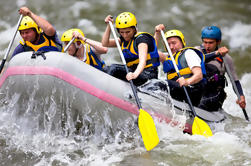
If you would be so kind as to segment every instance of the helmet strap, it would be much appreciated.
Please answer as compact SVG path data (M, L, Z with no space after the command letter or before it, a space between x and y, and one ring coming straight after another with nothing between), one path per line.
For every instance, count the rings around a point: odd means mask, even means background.
M38 43L38 42L40 38L40 34L37 33L37 31L34 32L36 32L36 36L34 42L34 43Z
M136 34L138 32L138 28L139 27L135 26Z
M221 41L222 40L216 40L217 44L217 46L220 45Z
M35 33L35 39L33 41L29 41L32 42L30 43L37 44L40 38L40 33L39 35L35 28L32 28L32 29Z
M79 49L83 47L83 46L82 42L79 46L75 41L74 44L76 49L74 54L73 55L74 57L78 57L77 54L77 53L79 50Z
M215 51L219 49L218 44L215 49Z

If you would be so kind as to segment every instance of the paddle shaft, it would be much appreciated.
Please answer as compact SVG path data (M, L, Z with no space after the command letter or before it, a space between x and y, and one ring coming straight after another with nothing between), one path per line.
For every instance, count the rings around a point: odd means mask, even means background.
M75 39L75 36L74 39L73 37L64 49L64 52L66 52L71 44L72 44Z
M110 28L113 34L115 42L116 42L117 48L118 48L121 59L125 67L126 71L126 73L129 73L128 66L127 68L126 62L121 49L117 36L112 23L113 22L109 21ZM140 101L138 97L137 92L132 80L129 81L133 92L134 96L136 100L137 105L139 108L140 110L142 107Z
M175 68L175 71L177 72L179 79L181 76L179 70L176 64L170 48L168 43L166 39L163 31L161 29L161 35L165 44L166 47L171 58L173 64ZM186 97L188 101L189 107L192 112L194 116L197 116L191 101L189 95L185 86L182 86L184 90Z
M23 17L23 15L20 15L17 25L15 32L12 38L12 39L9 44L6 52L1 64L0 69L0 73L1 73L3 69L7 58L9 53L12 46L17 33L18 29Z
M240 95L235 83L229 67L224 56L221 57L223 57L223 61L225 65L226 70L231 82L235 92L239 100L240 100ZM243 107L242 109L246 120L249 121L249 118L247 114L245 109Z

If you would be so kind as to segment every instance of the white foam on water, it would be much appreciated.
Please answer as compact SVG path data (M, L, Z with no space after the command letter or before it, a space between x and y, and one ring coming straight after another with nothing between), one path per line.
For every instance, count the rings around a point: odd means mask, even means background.
M43 131L34 133L33 134L31 126L22 124L22 126L11 122L15 122L8 113L2 112L0 121L1 123L0 129L1 137L5 139L9 149L16 149L21 152L26 153L32 154L33 158L39 158L41 159L34 165L38 166L49 165L55 165L56 162L60 165L67 165L71 166L80 165L87 165L94 166L98 165L109 166L113 163L120 162L126 156L135 153L140 153L140 151L144 152L145 150L142 146L141 140L139 135L140 141L130 142L132 143L124 142L121 143L119 136L115 137L114 143L106 144L102 147L99 146L95 140L91 141L82 141L78 142L74 137L68 137L57 135L52 134ZM28 121L22 123L29 123Z
M0 20L0 24L4 24L6 28L6 30L0 32L0 38L5 40L0 40L0 45L7 45L4 49L0 49L0 57L2 57L3 59L3 57L6 53L8 46L13 37L14 34L16 30L16 27L17 25L12 26L12 27L8 24L4 22L1 22ZM21 39L21 35L20 37L19 32L17 32L15 39L11 48L11 50L14 50L15 48L18 44ZM9 56L10 58L10 55Z
M159 132L161 136L161 140L165 144L156 147L155 151L164 151L172 155L171 153L174 152L174 155L180 156L180 161L186 162L187 158L193 158L199 161L206 163L214 165L221 165L230 164L231 162L236 160L236 155L241 154L247 156L251 156L251 150L248 144L248 139L246 143L242 138L241 138L234 133L228 133L223 131L215 133L212 137L206 138L200 135L192 135L184 134L175 128L171 127L162 126L163 130L165 127L165 132ZM170 162L167 161L162 161L162 166ZM250 131L250 125L244 130ZM247 165L251 163L247 157Z
M223 105L224 110L228 113L234 116L241 117L239 118L244 118L243 112L241 108L240 108L238 104L236 104L237 96L234 92L233 89L230 79L229 80L228 75L226 75L228 83L228 85L229 86L225 87L226 94L227 92L227 97ZM242 86L246 101L246 111L250 118L251 115L249 115L250 113L249 109L251 104L251 87L250 83L251 79L251 74L249 73L245 73L240 80Z
M88 34L92 34L94 35L98 34L102 35L102 33L94 26L93 22L88 19L81 19L80 21L79 19L78 27L84 31L84 33Z
M0 111L0 138L6 142L6 151L14 151L9 153L11 158L23 152L23 157L16 162L12 159L16 165L22 165L23 160L29 160L30 155L37 159L35 166L54 165L67 165L71 166L80 165L89 165L93 166L100 165L108 166L121 165L120 161L131 162L126 157L135 155L134 160L140 160L139 155L146 152L140 134L131 142L121 141L120 133L116 133L114 142L100 147L93 142L79 142L72 138L53 135L48 131L33 134L32 126L29 119L16 119L7 112ZM237 97L233 91L230 81L229 85L226 89L228 96L224 104L224 109L234 118L238 117L234 124L241 123L241 126L230 126L230 131L222 131L214 134L214 136L208 139L201 136L193 136L183 133L179 127L173 127L164 123L155 122L159 136L161 141L158 146L151 151L153 165L165 166L176 165L180 161L184 160L181 165L213 165L217 166L226 165L250 165L251 158L250 137L251 125L245 121L242 110L235 102ZM57 32L62 32L73 25L78 25L86 35L91 34L100 34L104 31L99 31L99 27L95 27L94 23L88 17L80 18L81 10L89 9L93 9L96 4L109 6L102 13L102 20L109 14L115 15L127 9L132 12L137 11L135 14L139 18L140 29L144 29L148 21L156 19L154 24L165 23L169 26L176 26L180 25L184 30L191 27L184 25L183 19L176 19L177 17L187 18L181 15L187 14L191 21L195 15L195 25L197 22L197 16L206 14L205 9L210 12L212 7L201 2L193 1L187 1L182 3L185 5L177 5L180 1L168 4L173 6L167 9L167 6L160 9L158 8L154 9L157 1L147 0L147 7L154 7L146 12L141 5L131 1L106 0L101 2L95 0L90 2L76 1L72 1L72 6L62 7L59 5L66 4L59 1L53 2L62 8L51 12L55 14L55 18L59 17L57 13L67 18L64 14L73 15L74 20L66 20L66 24ZM222 28L224 40L229 40L230 49L240 49L244 50L251 45L251 24L236 21L228 27ZM2 57L6 51L8 44L13 36L15 26L0 19L1 30L0 35L1 39L0 44L0 56ZM243 87L247 102L247 112L250 118L251 87L250 89L251 74L244 74L240 81ZM116 48L108 50L111 55L104 55L108 58L108 63L119 62L113 57L118 57L118 53ZM30 5L38 11L44 8L43 2L34 1ZM203 3L201 7L195 7L199 11L185 12L181 8L186 6L190 10L199 3ZM12 98L9 102L14 115L16 107L15 104L16 98ZM27 3L27 0L16 0L17 6L21 6ZM16 39L12 47L12 51L21 38L18 33ZM215 21L215 18L211 14L204 23L211 20ZM22 121L22 125L15 124L15 120ZM52 23L58 26L58 21L56 18ZM152 32L155 25L150 25ZM1 109L11 109L3 106L2 105ZM41 15L46 19L47 13ZM196 164L200 160L205 163ZM167 158L173 154L174 158ZM167 22L174 19L173 23ZM237 162L232 164L233 160ZM157 19L161 16L161 20ZM8 159L0 159L4 161Z
M7 25L6 28L6 30L0 32L0 38L5 39L0 41L0 45L6 44L10 42L13 37L14 34L16 30L16 27L17 25L12 26L12 27L9 25ZM16 40L21 39L21 38L18 32L17 32L16 36ZM15 42L15 40L13 44L14 46Z
M251 46L251 24L246 24L239 21L235 22L234 22L231 27L227 27L223 28L222 29L224 36L223 34L223 39L228 40L230 48L235 49L239 49L244 50L249 47Z
M216 163L214 164L221 163L228 163L232 161L230 160L235 160L235 155L236 157L238 153L246 153L247 156L250 156L251 152L249 147L248 147L246 143L242 142L242 141L239 137L232 133L221 132L217 132L211 137L202 144L201 145L199 152L203 155L203 158L211 163Z
M16 3L18 7L20 7L24 6L27 2L27 0L17 0Z
M171 9L171 13L178 15L182 15L183 13L182 9L179 8L179 6L173 6Z
M79 17L80 15L80 10L87 9L91 7L91 4L90 6L89 2L78 1L74 3L70 8L73 13L74 17Z

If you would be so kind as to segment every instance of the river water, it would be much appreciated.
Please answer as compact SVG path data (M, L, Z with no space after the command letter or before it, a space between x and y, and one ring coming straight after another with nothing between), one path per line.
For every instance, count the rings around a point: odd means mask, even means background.
M231 165L235 166L244 165L251 165L251 124L245 121L242 110L235 103L236 98L229 81L229 85L226 89L228 96L223 106L229 117L224 123L216 125L220 130L213 137L206 139L199 136L193 136L181 133L180 129L157 123L157 129L161 142L152 152L146 152L139 135L134 135L131 142L121 137L119 132L104 141L102 136L98 135L87 141L77 136L67 137L50 132L50 130L36 131L30 126L29 119L16 119L11 112L15 112L15 105L8 109L0 104L0 165L32 165L41 166L48 165L63 166L84 165L97 166L101 165L124 166L144 165L149 166L170 166L191 165L220 166ZM226 45L230 50L230 54L234 60L237 72L243 87L247 102L246 110L251 118L251 91L251 57L250 53L251 49L251 0L213 0L209 1L189 0L139 0L135 1L129 0L94 0L90 1L64 0L10 0L0 2L0 55L3 58L14 32L19 16L17 12L20 6L26 5L34 12L50 21L55 27L60 36L67 29L76 27L82 29L86 36L96 40L100 40L105 29L104 18L109 14L116 15L124 11L131 11L137 16L139 30L153 33L155 25L162 23L169 29L179 29L184 33L188 47L200 44L200 32L203 27L209 25L216 25L221 27L223 35L222 45ZM119 57L116 49L110 49L107 55L102 56L108 65L119 61ZM21 39L18 33L11 52ZM9 103L15 103L15 98L11 98ZM107 139L109 133L103 133ZM159 76L164 78L163 73ZM50 109L54 108L53 104Z

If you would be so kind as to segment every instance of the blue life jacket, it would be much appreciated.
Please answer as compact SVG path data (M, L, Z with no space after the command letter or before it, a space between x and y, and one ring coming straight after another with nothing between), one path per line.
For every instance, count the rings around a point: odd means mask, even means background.
M151 52L147 54L147 59L145 68L152 67L156 67L160 65L159 58L159 56L155 39L154 38L152 35L146 32L139 32L141 33L137 33L133 39L129 41L129 42L125 48L124 43L123 41L121 44L121 48L126 61L126 65L129 67L135 67L138 65L139 61L139 57L137 49L135 49L136 47L135 40L136 40L138 36L142 34L147 35L151 38L154 45L154 50Z
M185 58L185 52L189 49L190 49L194 50L201 59L201 66L203 77L206 75L205 64L205 55L199 50L193 47L187 47L182 49L173 55L177 66L179 70L181 76L185 78L189 78L193 75L191 70L188 65ZM163 69L166 74L167 72L167 79L170 80L174 80L178 79L178 75L177 72L176 72L170 56L168 56L164 62L163 65Z
M61 52L62 50L62 46L54 42L53 40L49 39L43 34L43 33L39 36L44 39L44 42L40 44L36 45L31 43L31 42L22 40L21 39L20 44L23 45L24 49L24 51L43 51L47 52L52 51L57 51Z
M100 70L103 70L103 68L105 65L104 61L101 61L95 54L90 47L90 45L86 44L85 43L86 53L87 51L86 56L86 58L85 63L86 63Z

